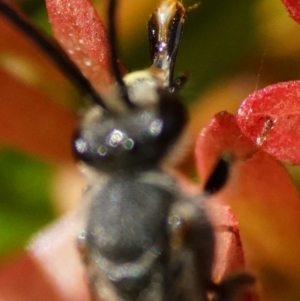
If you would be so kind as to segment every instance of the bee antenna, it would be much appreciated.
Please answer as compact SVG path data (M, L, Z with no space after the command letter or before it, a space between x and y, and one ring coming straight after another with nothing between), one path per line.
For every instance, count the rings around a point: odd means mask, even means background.
M14 8L9 4L4 1L0 0L0 15L1 15L21 32L24 34L40 48L53 62L58 68L63 73L73 82L96 103L100 105L102 108L106 109L106 106L100 96L96 91L88 80L84 76L79 69L70 59L61 48L48 37L44 36L41 32Z
M109 1L108 10L108 37L111 53L111 68L114 76L119 88L121 98L122 98L124 102L128 107L129 108L133 108L134 106L129 97L127 87L123 80L122 74L121 74L119 66L119 62L117 54L117 50L116 27L116 14L117 0L111 0Z

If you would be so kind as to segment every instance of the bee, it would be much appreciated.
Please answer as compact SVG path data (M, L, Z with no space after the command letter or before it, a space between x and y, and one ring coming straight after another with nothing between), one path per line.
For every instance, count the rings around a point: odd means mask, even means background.
M215 244L214 231L204 208L204 203L209 195L221 189L228 179L229 163L222 156L219 160L205 186L202 194L195 197L189 197L181 190L174 177L164 170L164 163L176 148L181 139L188 120L187 111L178 93L187 79L187 74L174 78L174 66L184 24L188 11L194 7L186 9L179 0L161 0L148 23L151 65L148 69L127 74L123 78L118 61L115 24L117 0L110 0L108 11L108 37L111 55L110 65L116 84L110 95L101 96L62 50L38 31L6 2L0 0L0 14L36 43L70 79L74 81L93 101L93 106L87 111L74 135L73 150L76 157L82 164L89 179L89 185L83 196L85 202L88 206L84 229L78 236L79 246L86 267L92 300L127 301L232 301L243 286L254 283L251 275L244 273L228 277L219 283L214 283L212 279L212 268ZM118 103L118 107L110 105Z

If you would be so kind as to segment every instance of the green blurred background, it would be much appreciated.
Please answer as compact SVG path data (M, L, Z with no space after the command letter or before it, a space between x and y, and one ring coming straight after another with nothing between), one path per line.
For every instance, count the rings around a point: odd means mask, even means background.
M224 109L230 110L234 113L241 101L250 93L268 84L300 78L300 28L289 18L280 0L225 0L202 0L198 9L190 13L187 20L179 52L176 72L189 71L190 79L181 93L193 112L194 126L199 130L212 114ZM52 190L58 174L64 167L58 164L3 144L0 138L0 263L22 249L32 235L55 218L66 211L56 204L64 200L55 200ZM146 30L147 19L151 12L150 8L155 6L155 1L143 1L139 3L126 0L121 0L119 29L120 33L120 50L123 61L128 71L144 68L148 66L149 60ZM46 32L50 33L43 1L37 0L24 0L17 3L27 15ZM37 88L70 111L76 111L80 103L79 96L68 86L65 93L59 93L58 98L40 84ZM10 71L4 62L9 54L0 48L0 68ZM102 3L94 2L101 14L105 14ZM298 183L298 168L290 168ZM185 5L192 5L195 1L186 1ZM139 25L130 25L133 21Z

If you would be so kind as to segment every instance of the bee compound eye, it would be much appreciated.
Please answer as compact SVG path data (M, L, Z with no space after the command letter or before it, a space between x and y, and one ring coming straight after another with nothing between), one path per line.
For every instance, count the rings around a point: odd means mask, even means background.
M130 152L134 150L135 144L135 140L129 137L124 130L117 128L113 128L104 133L99 132L96 127L92 127L85 130L78 130L74 138L73 149L76 157L80 160L92 166L104 171L121 168L120 164L126 156L130 156ZM124 166L130 163L123 162Z

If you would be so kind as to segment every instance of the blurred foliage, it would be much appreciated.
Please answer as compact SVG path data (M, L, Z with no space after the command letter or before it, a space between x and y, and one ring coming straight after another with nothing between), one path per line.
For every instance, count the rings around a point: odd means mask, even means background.
M19 6L26 15L29 16L32 21L40 28L49 34L51 33L51 28L47 18L47 12L46 7L43 1L37 0L29 0L31 1L25 0L20 0L15 2L19 4Z
M54 216L50 203L48 182L51 175L51 168L45 164L15 151L2 149L0 152L0 236L0 256L6 254L13 249L24 247L24 242L28 240L32 234L34 232L41 228L45 223L50 221Z
M253 77L255 79L244 92L243 97L257 88L277 81L300 77L299 59L294 53L300 48L296 41L300 41L300 27L297 31L298 39L293 31L296 26L288 17L280 0L240 0L203 0L197 10L190 12L186 24L178 56L178 63L176 67L176 73L188 71L190 75L190 79L182 93L188 103L203 100L200 95L214 91L220 82L229 82L233 78ZM48 184L52 174L52 167L14 151L10 152L6 150L0 152L0 254L7 254L24 245L30 235L48 222L54 216L52 206L49 200ZM135 32L122 32L121 41L127 41L120 45L122 57L126 68L130 71L149 66L149 60L145 19L140 26L135 26ZM31 19L46 32L51 32L47 19L44 1L38 0L18 0L18 4ZM225 98L225 90L218 89L220 98L216 100L222 109L224 104L231 101ZM285 48L285 44L290 51L278 51L279 47ZM281 30L273 32L274 24ZM131 22L130 17L123 22ZM130 14L131 6L126 7ZM127 26L118 23L120 28ZM191 5L195 1L186 1ZM296 43L291 46L291 39ZM199 111L199 116L206 113ZM221 109L214 109L216 113ZM222 90L224 95L222 99Z

